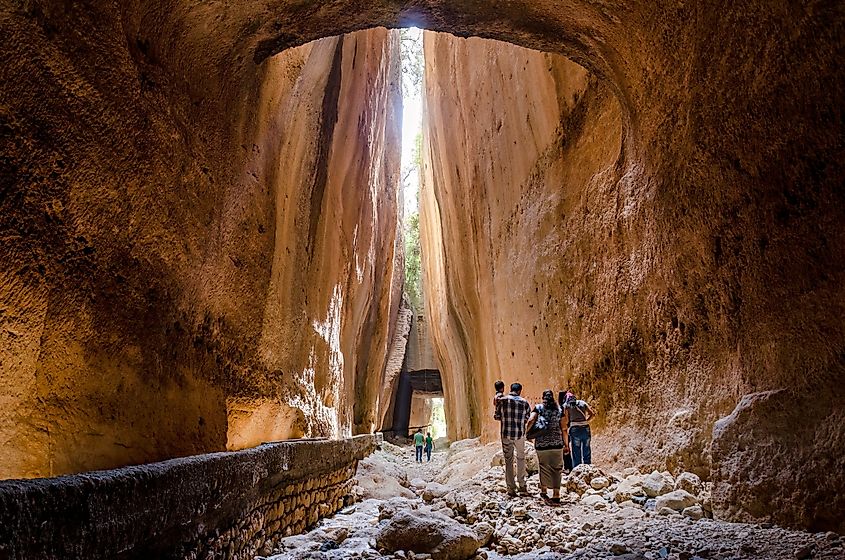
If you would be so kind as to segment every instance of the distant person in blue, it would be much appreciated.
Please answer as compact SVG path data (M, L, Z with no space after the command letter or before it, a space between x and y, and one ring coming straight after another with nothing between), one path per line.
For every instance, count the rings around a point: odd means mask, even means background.
M433 440L430 432L427 432L425 439L425 446L424 448L428 463L430 461L433 448Z
M580 464L591 464L591 434L589 422L595 416L594 412L585 401L577 399L574 394L568 393L564 408L564 416L566 423L569 427L569 440L572 458L573 469Z
M425 440L424 436L422 433L421 429L417 429L417 431L414 435L414 442L416 453L416 462L422 463L423 452Z

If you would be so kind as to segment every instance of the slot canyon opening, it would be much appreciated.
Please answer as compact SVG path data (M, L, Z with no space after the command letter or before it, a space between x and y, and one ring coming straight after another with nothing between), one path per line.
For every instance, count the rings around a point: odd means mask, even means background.
M337 550L376 538L348 526L351 501L366 497L355 513L380 539L372 554L408 548L400 539L388 544L383 515L455 529L494 557L554 548L553 553L673 555L718 557L839 557L845 528L845 388L845 253L841 119L842 14L826 1L807 6L573 2L445 3L439 1L211 4L90 2L3 4L1 28L0 163L0 389L0 492L0 548L20 557L126 556L251 558L279 551L282 544ZM572 389L595 408L592 468L566 479L567 520L522 497L506 498L490 397L498 379L522 382L533 405L544 389ZM400 25L426 27L422 134L403 142ZM442 418L451 446L424 467L374 432L400 434ZM421 184L415 220L403 190L403 149L414 147ZM562 538L534 540L526 527L540 517ZM414 504L384 513L389 496ZM683 490L679 500L660 509L656 499ZM128 516L123 504L148 504Z

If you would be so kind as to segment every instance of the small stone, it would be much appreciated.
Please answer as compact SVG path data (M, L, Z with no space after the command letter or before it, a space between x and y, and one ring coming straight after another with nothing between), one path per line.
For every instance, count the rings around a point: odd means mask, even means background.
M688 472L684 472L679 475L675 481L674 490L684 490L696 496L703 490L702 482L699 476L693 473Z
M659 512L662 508L667 507L680 512L686 508L690 507L698 503L696 497L684 490L676 490L671 492L661 495L656 499L655 507Z
M327 540L321 544L319 550L323 552L336 549L338 548L338 544L336 541L332 540Z
M595 490L601 490L608 487L610 485L610 481L606 477L602 476L594 477L590 482L591 487Z
M674 481L669 477L664 474L657 471L654 471L645 477L641 484L642 489L647 496L653 498L671 492L674 488Z
M704 516L704 512L702 508L698 505L693 505L682 510L682 515L695 521L700 520Z
M740 547L740 551L745 553L752 554L756 553L756 548L752 543L744 542Z
M626 554L630 552L627 546L621 543L615 542L610 547L610 552L615 555L619 555Z
M803 560L807 559L812 558L815 547L813 544L807 544L796 549L793 556L798 560Z
M588 495L581 499L581 503L586 506L592 506L597 509L603 509L607 507L607 503L602 496L598 495Z

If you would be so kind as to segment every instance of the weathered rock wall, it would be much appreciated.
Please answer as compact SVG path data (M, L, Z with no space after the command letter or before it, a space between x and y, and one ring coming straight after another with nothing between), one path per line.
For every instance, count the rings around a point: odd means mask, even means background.
M380 442L379 435L363 435L348 439L272 443L237 452L226 452L175 459L159 463L47 479L0 481L0 550L5 558L16 559L208 558L251 559L260 554L267 555L283 536L300 532L343 507L351 489L358 461L370 454Z
M393 340L391 344L385 368L383 384L381 388L379 399L381 415L381 421L378 429L385 432L392 430L395 401L399 386L399 382L406 354L406 350L409 344L409 334L411 330L413 319L413 309L409 306L407 301L403 299L396 321L396 325Z
M426 33L426 114L424 187L421 196L421 236L432 329L443 373L450 437L497 433L489 403L494 379L520 380L533 401L543 389L573 389L597 408L594 459L695 472L714 480L716 513L732 519L772 519L781 523L841 530L845 503L833 488L845 488L843 413L843 262L842 201L841 136L832 131L832 97L815 88L815 77L805 89L786 82L765 53L732 36L719 47L725 58L718 60L683 42L676 27L675 55L633 54L624 62L624 74L638 62L647 65L636 81L611 83L560 57L478 40ZM806 44L807 53L781 53L797 72L821 55ZM728 416L744 394L783 389L746 402ZM772 50L792 48L763 40Z
M228 448L236 449L279 438L369 432L378 418L378 394L401 291L401 243L396 242L400 99L397 36L383 29L324 40L254 64L240 23L219 21L212 7L154 4L2 2L0 14L3 81L0 90L0 149L3 167L0 203L0 368L0 477L32 477L109 467Z
M439 366L437 361L429 332L428 321L424 312L420 310L412 323L408 339L405 367L407 371L411 371L436 370Z
M243 0L241 3L2 1L2 426L20 426L3 434L21 453L4 455L14 472L43 473L41 457L54 456L51 472L89 466L95 458L84 458L86 448L122 461L164 456L227 444L229 395L232 407L257 417L261 397L304 370L311 351L304 342L291 370L272 370L257 358L265 318L286 307L266 304L265 291L277 275L315 269L312 262L292 257L286 269L277 258L276 189L263 173L289 176L262 142L256 142L269 56L311 40L379 25L414 24L469 37L472 34L566 55L602 81L584 92L607 88L619 99L622 147L608 174L592 179L601 159L590 149L583 176L561 186L559 213L544 226L566 233L542 262L565 263L547 274L566 288L534 287L558 358L542 363L596 402L619 456L706 470L712 422L731 411L742 395L788 388L770 398L751 399L717 431L712 470L721 479L743 481L741 506L773 494L797 497L775 513L779 521L819 526L842 525L843 394L843 98L845 97L842 3L518 0L510 2ZM480 381L454 375L450 417L480 431L489 390ZM306 275L309 307L290 307L302 325L326 324L335 281ZM446 332L478 335L468 327L470 306L453 297ZM302 205L303 215L284 214L307 231L287 252L322 230L314 206ZM442 355L464 360L471 341L441 336ZM595 138L572 131L564 150L610 133L593 120L583 123ZM531 348L533 327L547 326L527 315L514 316L525 342L512 348ZM800 418L802 437L792 449L797 430L771 431L772 418L791 428L795 409L813 412ZM373 406L368 389L352 423L365 430ZM751 447L731 435L755 430L771 443ZM530 268L520 269L514 297L529 283ZM315 419L331 396L306 403ZM272 367L284 365L271 348L262 354ZM742 470L748 460L763 465L755 474ZM299 406L295 390L279 401ZM613 116L588 102L591 115Z
M561 263L558 255L566 230L559 224L593 176L611 170L620 153L622 119L619 105L609 88L578 65L563 58L504 44L477 39L461 40L442 34L425 34L426 77L426 111L424 183L421 195L421 238L432 333L442 366L450 438L461 438L482 433L491 438L498 428L489 409L495 379L523 382L526 396L538 397L555 371L564 373L557 362L568 354L552 341L558 332L541 314L561 290L558 276ZM588 238L582 249L587 256L593 248Z
M430 425L432 410L432 395L419 393L415 392L412 396L409 424L410 428L422 428L424 434L431 430Z

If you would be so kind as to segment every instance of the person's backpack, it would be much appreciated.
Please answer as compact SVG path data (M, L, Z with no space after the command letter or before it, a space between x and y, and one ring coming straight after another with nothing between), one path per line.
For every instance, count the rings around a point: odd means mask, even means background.
M569 409L569 425L571 426L573 422L586 422L586 413L587 405L585 401L573 399L566 404Z
M532 440L545 433L548 428L548 423L543 413L543 405L537 405L536 409L537 413L537 417L531 428L526 435L526 439Z

